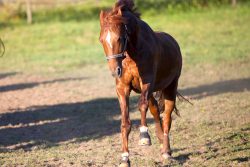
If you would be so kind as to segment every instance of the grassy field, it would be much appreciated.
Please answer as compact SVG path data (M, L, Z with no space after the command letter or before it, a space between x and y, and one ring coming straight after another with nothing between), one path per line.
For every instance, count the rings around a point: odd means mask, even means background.
M17 71L34 72L58 72L81 68L89 64L104 64L103 51L98 40L99 36L99 24L98 19L83 20L77 21L57 21L39 22L29 26L23 23L18 26L11 26L0 29L0 34L5 42L6 48L6 53L5 57L1 59L1 71L13 70ZM206 62L217 63L239 59L243 60L249 58L249 52L250 48L248 46L250 42L249 25L249 21L250 17L249 6L241 6L234 9L227 7L217 9L205 9L202 11L189 12L169 15L165 13L158 15L150 16L146 14L143 18L151 25L154 30L161 31L165 31L173 35L179 42L182 48L184 59L189 66L198 63L208 63Z
M42 166L78 166L109 167L118 165L120 146L120 112L114 88L114 82L108 71L101 46L98 41L99 35L99 25L97 17L86 19L65 19L45 20L41 19L32 25L27 25L21 21L17 23L0 26L0 35L6 44L6 54L0 61L0 166L6 167L21 166L33 167ZM177 13L153 15L149 13L143 13L142 18L149 23L154 30L167 32L173 35L179 42L182 49L184 60L184 66L179 88L181 93L191 99L193 106L178 100L181 118L175 116L171 133L174 162L161 163L159 144L154 133L154 125L152 117L148 113L148 119L153 146L149 147L138 147L139 134L138 130L140 115L137 109L137 103L138 95L132 94L131 101L131 117L133 125L130 137L130 146L132 166L144 167L175 166L249 166L250 162L250 66L250 21L250 5L240 5L235 8L228 6Z

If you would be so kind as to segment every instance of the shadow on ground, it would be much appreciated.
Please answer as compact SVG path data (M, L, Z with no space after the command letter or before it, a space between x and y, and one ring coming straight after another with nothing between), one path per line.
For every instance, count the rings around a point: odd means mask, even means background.
M99 139L99 138L115 134L120 132L120 119L114 119L114 116L120 116L120 111L117 98L101 98L85 102L79 103L62 104L50 106L36 106L23 110L18 110L13 113L0 114L0 145L4 148L15 145L17 146L10 149L19 149L21 148L28 151L34 146L44 145L49 146L55 145L59 142L63 142L72 140L77 141L87 141L93 139ZM137 101L137 97L131 97L130 105L132 112L135 111ZM139 120L132 120L133 123L139 123ZM148 123L152 123L151 118Z
M7 73L0 73L0 79L2 79L13 76L19 74L18 72L9 72Z
M40 85L51 84L59 82L77 81L83 80L85 79L89 79L86 77L83 77L79 78L65 78L52 80L40 82L36 82L22 83L15 84L9 85L0 86L0 93L3 92L13 91L26 89L35 87ZM7 77L11 75L16 75L9 73L11 74L6 74L6 76L3 75L2 77ZM1 76L0 74L0 78L1 80Z
M209 96L213 96L218 95L224 93L235 92L239 92L250 91L250 78L245 78L247 79L242 79L232 80L222 81L211 84L203 85L195 87L183 89L180 90L180 93L186 96L190 96L194 99L201 99Z

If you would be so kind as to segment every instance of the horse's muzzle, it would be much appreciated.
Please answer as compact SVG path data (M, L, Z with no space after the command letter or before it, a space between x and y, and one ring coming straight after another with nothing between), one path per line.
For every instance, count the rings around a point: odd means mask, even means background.
M118 66L118 68L117 66L114 72L112 72L112 76L116 78L121 78L122 74L122 68Z

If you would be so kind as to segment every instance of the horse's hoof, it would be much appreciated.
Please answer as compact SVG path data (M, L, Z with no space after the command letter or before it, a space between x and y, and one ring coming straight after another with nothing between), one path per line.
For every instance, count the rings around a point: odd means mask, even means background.
M146 138L142 138L144 139L140 139L139 142L139 146L150 146L151 144L151 143L150 139Z
M129 164L124 162L125 163L122 163L118 166L121 167L130 167L130 165Z
M151 144L151 140L149 134L146 132L141 132L140 135L139 145L142 146L150 146Z
M170 153L163 153L162 156L163 160L172 160L173 159Z
M119 167L130 167L130 160L128 159L126 160L121 160Z

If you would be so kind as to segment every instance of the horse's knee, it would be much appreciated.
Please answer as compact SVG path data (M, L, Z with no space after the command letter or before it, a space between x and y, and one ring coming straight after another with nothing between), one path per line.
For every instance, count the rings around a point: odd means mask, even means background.
M142 111L146 111L147 110L149 105L149 101L144 98L140 98L139 103L139 109L142 113Z
M168 137L169 136L170 128L168 126L165 126L164 130L163 128L163 136L167 136Z
M139 111L143 112L147 111L148 107L148 105L146 104L141 104L139 107Z
M121 131L124 132L129 133L131 129L131 122L129 121L125 121L127 122L122 122L121 125Z

